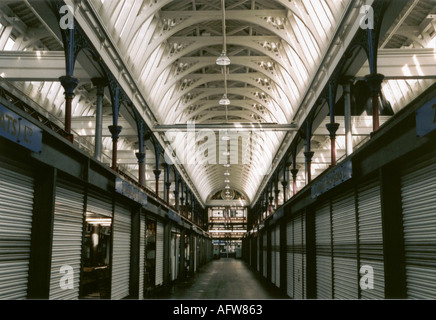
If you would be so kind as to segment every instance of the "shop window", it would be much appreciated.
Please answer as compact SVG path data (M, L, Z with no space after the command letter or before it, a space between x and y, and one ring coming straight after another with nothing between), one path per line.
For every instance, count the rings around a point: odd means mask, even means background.
M112 218L92 213L86 213L86 229L83 246L84 250L83 261L83 275L81 283L82 289L82 298L110 299L110 270L111 234Z
M145 254L146 256L145 275L145 288L147 289L155 286L155 280L156 258L156 221L146 220L146 250Z

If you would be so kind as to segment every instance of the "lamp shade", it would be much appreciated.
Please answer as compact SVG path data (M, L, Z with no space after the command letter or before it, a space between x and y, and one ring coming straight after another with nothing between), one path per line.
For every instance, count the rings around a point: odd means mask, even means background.
M216 64L220 66L225 66L230 65L231 61L230 60L227 56L224 50L218 58L217 57Z

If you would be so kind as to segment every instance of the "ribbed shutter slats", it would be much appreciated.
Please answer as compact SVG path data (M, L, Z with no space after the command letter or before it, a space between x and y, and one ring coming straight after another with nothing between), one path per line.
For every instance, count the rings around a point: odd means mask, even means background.
M424 162L409 169L409 173L403 173L401 180L401 188L404 232L405 246L406 274L407 297L411 299L436 299L436 164L433 159L428 162Z
M25 299L27 296L27 289L31 240L31 234L33 210L34 184L34 179L28 175L22 174L15 171L0 167L0 299L14 299L12 300Z
M64 184L58 184L56 189L54 222L53 229L52 258L51 267L50 293L49 298L53 300L73 300L79 298L79 281L81 262L81 252L82 244L83 222L84 192L82 190L67 186ZM66 274L60 272L62 266L68 266L72 268L74 281L72 290L61 285L60 282Z
M111 299L116 300L123 299L129 295L130 267L131 239L131 211L122 205L116 204L113 222L113 247L112 270L112 282Z

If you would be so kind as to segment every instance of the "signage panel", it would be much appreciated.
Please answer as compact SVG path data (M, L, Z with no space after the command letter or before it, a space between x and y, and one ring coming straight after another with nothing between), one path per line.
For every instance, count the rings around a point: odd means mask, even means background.
M0 136L1 136L30 150L36 153L40 153L42 149L42 130L38 127L32 123L13 112L4 106L0 104Z
M417 136L421 138L432 132L436 129L436 97L435 97L429 101L416 111L416 126Z
M332 171L317 182L312 186L311 191L312 198L315 198L328 191L348 180L352 178L352 163L350 160L337 167Z
M117 192L143 205L143 206L147 206L148 202L147 196L143 191L120 178L118 177L117 176L115 186L116 192Z

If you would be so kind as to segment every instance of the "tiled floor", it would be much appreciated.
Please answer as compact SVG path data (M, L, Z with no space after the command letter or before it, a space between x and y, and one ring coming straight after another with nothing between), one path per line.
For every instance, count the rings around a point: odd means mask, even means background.
M162 295L157 298L162 299L251 299L255 300L268 299L287 299L288 297L279 292L278 288L266 283L266 281L250 270L242 260L231 258L222 258L217 260L214 260L199 269L197 273L192 277L177 283L171 288L170 292Z

